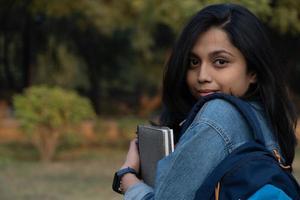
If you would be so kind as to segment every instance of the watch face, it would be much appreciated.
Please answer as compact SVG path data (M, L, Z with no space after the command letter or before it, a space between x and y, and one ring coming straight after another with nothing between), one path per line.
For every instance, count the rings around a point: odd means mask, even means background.
M116 172L114 176L112 187L112 189L116 192L121 194L122 192L120 189L120 180L121 182L119 175L118 177L118 172Z

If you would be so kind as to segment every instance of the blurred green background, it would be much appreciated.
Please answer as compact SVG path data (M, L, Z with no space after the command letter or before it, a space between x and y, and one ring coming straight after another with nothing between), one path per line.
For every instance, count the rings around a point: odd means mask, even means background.
M290 0L251 0L229 1L207 0L35 0L0 0L0 183L0 200L27 200L44 199L48 200L69 199L75 200L84 199L121 199L121 196L113 193L111 187L113 172L121 166L130 140L135 136L136 125L156 120L161 108L161 87L163 68L173 44L185 23L194 13L208 4L224 2L231 2L244 5L256 14L266 25L274 48L289 81L290 93L299 114L300 106L300 1ZM296 178L300 181L300 149L298 148L294 166Z

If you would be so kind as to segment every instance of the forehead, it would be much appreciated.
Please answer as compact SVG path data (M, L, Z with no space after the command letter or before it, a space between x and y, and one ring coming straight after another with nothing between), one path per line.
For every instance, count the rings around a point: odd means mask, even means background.
M240 52L231 42L225 31L221 29L216 27L212 27L205 32L199 35L192 49L192 52L197 54L202 53L208 53L210 52L224 50L230 52L230 53L239 55L241 54Z

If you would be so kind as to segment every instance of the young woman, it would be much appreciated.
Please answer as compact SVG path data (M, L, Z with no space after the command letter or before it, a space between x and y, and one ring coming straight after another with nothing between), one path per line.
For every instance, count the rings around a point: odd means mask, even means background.
M190 110L197 100L204 96L217 92L233 95L248 101L252 106L263 130L266 148L271 149L278 149L286 165L292 165L294 157L296 142L294 131L296 123L296 117L289 100L286 86L284 82L282 70L272 53L270 43L261 23L252 13L245 8L235 4L220 4L206 7L198 13L191 19L183 30L173 50L166 67L163 85L163 95L164 111L161 116L161 125L168 126L175 130L177 146L174 152L158 163L155 187L151 188L140 180L132 173L127 173L121 177L121 187L126 199L193 199L196 191L207 176L224 158L240 145L252 139L251 133L244 119L235 108L228 103L219 99L210 101L203 106L192 123L183 135L179 135L181 125ZM125 162L121 169L129 167L139 171L139 159L136 140L132 140Z

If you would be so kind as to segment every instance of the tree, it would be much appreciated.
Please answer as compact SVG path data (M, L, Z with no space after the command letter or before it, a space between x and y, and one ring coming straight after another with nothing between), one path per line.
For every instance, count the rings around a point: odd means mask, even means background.
M28 137L39 151L41 160L46 162L51 161L54 155L62 135L75 125L85 120L93 119L94 113L88 100L82 97L78 96L75 92L61 89L57 87L38 86L34 86L26 89L24 95L16 95L14 98L14 103L17 119L20 120L22 128Z
M11 88L18 92L29 85L44 83L75 89L90 97L97 113L103 113L107 107L104 103L112 100L126 102L134 108L139 104L138 100L144 93L151 94L157 93L161 85L162 72L163 66L177 35L186 22L192 15L203 7L211 3L232 2L246 6L267 24L273 36L278 34L273 40L276 47L280 50L287 39L291 42L290 50L283 52L294 56L284 58L292 61L289 68L294 69L294 65L298 62L298 57L291 54L297 50L299 43L293 42L300 32L299 14L300 10L300 2L292 0L259 0L255 1L249 0L189 0L185 1L177 0L168 1L150 0L79 0L75 1L69 0L17 0L13 1L0 0L0 18L3 25L0 29L0 55L4 58L0 62L0 69L4 75L0 77L1 87ZM298 70L294 71L298 74Z

